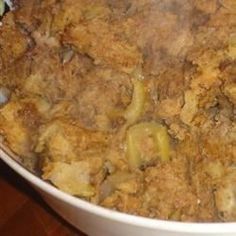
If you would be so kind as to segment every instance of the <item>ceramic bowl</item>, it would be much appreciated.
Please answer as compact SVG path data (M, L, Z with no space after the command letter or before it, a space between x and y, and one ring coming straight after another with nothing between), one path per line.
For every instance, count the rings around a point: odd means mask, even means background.
M67 221L85 233L90 236L223 236L236 236L236 223L189 223L168 221L153 219L130 215L103 208L72 196L59 190L41 179L26 169L17 161L17 157L8 150L1 147L0 152L0 158L11 168L30 183L41 195L46 202L60 215Z

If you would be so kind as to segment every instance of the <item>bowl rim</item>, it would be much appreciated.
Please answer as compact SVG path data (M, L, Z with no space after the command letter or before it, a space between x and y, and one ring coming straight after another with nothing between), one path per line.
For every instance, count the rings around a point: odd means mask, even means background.
M126 224L129 224L134 226L167 231L171 232L188 233L206 233L210 234L219 233L232 233L236 234L236 222L218 223L205 223L183 222L169 221L165 220L153 219L145 217L132 215L105 208L94 204L82 199L75 197L64 192L51 185L32 173L24 167L16 160L14 158L10 151L6 150L1 147L0 150L0 159L4 162L22 177L30 183L34 185L39 189L54 197L59 200L63 201L72 206L83 210L95 215L111 220Z

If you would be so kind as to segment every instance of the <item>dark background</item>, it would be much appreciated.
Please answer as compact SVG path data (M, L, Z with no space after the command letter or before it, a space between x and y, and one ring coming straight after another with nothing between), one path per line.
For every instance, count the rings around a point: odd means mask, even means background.
M40 197L32 188L29 184L13 171L4 163L0 159L0 235L3 236L85 236L84 234L75 229L62 219L46 205L44 201Z

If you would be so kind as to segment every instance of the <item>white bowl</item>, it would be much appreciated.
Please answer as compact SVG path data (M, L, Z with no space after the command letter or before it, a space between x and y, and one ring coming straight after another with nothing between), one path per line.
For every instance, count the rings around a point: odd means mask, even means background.
M0 157L3 161L31 184L42 196L48 204L66 220L82 231L91 236L191 236L195 235L208 236L236 236L236 223L188 223L168 221L158 220L135 216L130 215L114 211L97 206L90 203L67 194L61 191L37 177L12 158L12 153L5 149L0 149Z

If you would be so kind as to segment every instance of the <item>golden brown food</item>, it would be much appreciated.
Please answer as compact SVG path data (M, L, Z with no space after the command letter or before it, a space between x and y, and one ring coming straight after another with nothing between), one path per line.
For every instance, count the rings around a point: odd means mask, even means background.
M93 0L67 0L63 1L51 0L15 0L15 11L9 12L3 16L0 28L0 134L4 137L4 142L15 153L20 156L23 163L59 189L105 207L137 215L168 220L203 222L236 221L236 21L236 6L234 0Z

